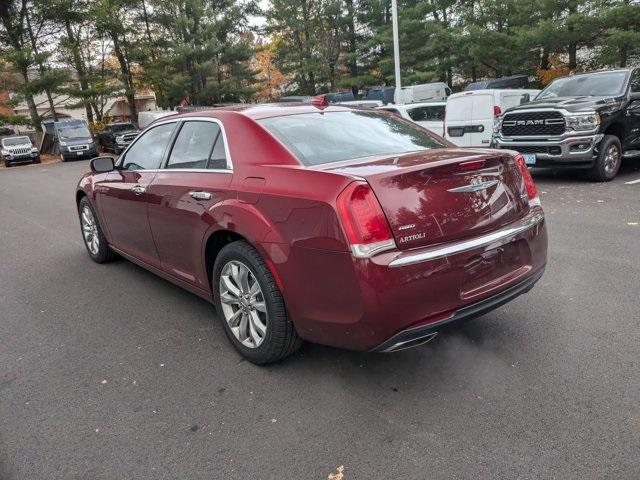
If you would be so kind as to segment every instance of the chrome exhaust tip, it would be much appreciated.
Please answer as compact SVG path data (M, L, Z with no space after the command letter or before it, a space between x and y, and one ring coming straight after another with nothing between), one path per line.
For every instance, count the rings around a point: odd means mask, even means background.
M425 344L429 342L438 335L438 332L433 332L421 336L404 341L398 342L383 350L380 352L386 353L395 352L419 346Z

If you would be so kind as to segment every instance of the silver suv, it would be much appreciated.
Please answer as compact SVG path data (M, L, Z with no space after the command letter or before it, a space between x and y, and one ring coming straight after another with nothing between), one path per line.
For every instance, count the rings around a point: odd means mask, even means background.
M6 167L10 167L13 162L23 162L28 161L34 163L40 163L40 157L38 149L34 147L29 137L25 136L3 137L1 143L2 148L1 150L2 158Z

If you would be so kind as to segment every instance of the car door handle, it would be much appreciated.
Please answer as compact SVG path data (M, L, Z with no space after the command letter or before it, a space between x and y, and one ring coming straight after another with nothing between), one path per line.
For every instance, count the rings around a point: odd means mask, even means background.
M202 191L192 191L188 193L191 197L197 200L210 200L212 196L211 193Z
M144 193L146 190L146 188L140 185L136 185L129 189L137 195L140 195Z

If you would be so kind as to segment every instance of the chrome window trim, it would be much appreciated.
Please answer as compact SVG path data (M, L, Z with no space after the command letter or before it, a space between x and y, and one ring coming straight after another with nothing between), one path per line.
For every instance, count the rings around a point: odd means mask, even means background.
M425 251L418 253L404 255L400 254L393 260L389 263L389 267L395 268L438 259L482 247L491 245L498 242L502 243L506 243L516 235L521 233L535 226L544 219L544 214L540 208L534 208L529 214L522 219L515 225L504 228L500 230L471 239L448 244L441 246L432 247Z
M162 168L143 170L128 170L131 171L158 172L166 171L183 172L206 173L233 173L233 163L229 148L229 144L224 124L217 118L201 116L195 117L185 117L175 118L154 122L137 135L134 141L128 145L118 159L117 165L120 166L123 161L128 151L148 130L165 124L176 123L176 126L185 122L192 121L206 121L215 123L220 127L224 145L227 164L228 169L175 169L167 168L163 158Z

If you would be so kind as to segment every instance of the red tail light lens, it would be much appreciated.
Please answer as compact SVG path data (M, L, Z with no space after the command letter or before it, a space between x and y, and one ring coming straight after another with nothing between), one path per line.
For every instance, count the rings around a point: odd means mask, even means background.
M523 178L530 204L540 204L539 199L538 192L524 159L522 155L518 154L514 158L515 163L519 171Z
M497 117L501 115L502 113L500 106L496 105L495 104L493 108L494 116L495 117Z
M355 257L368 257L377 252L395 247L392 233L383 211L369 184L365 182L353 182L337 197L337 209L348 241Z

